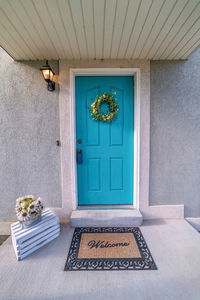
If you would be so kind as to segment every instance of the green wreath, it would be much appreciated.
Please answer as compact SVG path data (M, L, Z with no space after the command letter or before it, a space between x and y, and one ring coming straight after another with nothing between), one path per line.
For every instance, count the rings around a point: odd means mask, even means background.
M89 110L93 119L94 120L106 122L110 122L114 119L118 117L117 116L119 110L119 106L116 102L117 99L113 96L117 93L115 92L111 94L107 93L105 93L99 96L97 94L96 99L91 105L91 109L90 107ZM108 104L109 110L107 114L102 114L101 111L101 106L104 103Z

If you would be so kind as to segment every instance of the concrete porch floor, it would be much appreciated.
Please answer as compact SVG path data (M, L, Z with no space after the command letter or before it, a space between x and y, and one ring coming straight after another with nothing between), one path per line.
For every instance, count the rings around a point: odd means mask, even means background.
M140 227L146 241L153 257L159 269L155 271L88 271L64 272L63 270L74 229L67 225L61 226L61 235L57 239L20 262L16 260L10 237L0 248L0 299L34 300L45 299L58 300L65 299L69 300L74 299L82 300L99 299L147 300L184 299L200 299L200 234L184 220L153 220L147 221Z

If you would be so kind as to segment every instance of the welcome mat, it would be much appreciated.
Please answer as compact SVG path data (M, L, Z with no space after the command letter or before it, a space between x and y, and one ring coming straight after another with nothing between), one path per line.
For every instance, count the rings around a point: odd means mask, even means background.
M92 270L156 270L157 268L152 256L150 252L139 228L137 227L85 227L75 228L64 271Z

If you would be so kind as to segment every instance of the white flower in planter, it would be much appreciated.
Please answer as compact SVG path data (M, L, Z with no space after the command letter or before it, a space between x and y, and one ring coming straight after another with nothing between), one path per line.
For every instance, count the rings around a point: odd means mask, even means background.
M17 214L18 219L21 221L28 221L30 219L30 215L29 214L26 210L23 210Z
M36 209L36 207L33 201L29 206L29 208L30 212L34 212Z

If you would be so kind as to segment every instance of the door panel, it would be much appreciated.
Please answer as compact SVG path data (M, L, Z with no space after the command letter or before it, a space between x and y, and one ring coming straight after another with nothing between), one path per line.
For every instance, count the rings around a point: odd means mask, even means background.
M82 149L83 162L77 165L78 199L79 205L133 204L133 115L134 117L133 108L133 77L129 76L77 76L75 80L76 106L76 127L77 149ZM117 119L109 123L93 120L88 109L97 96L105 92L116 92L117 103L119 104L119 109ZM77 143L80 138L81 144Z
M123 190L123 158L110 158L110 190ZM117 173L117 177L116 175Z
M100 159L96 158L89 158L87 161L87 171L88 169L87 175L88 187L88 191L100 191L101 189L101 172L100 167L101 163Z

